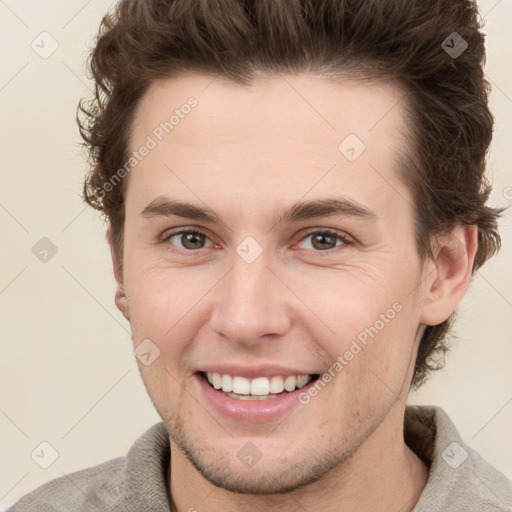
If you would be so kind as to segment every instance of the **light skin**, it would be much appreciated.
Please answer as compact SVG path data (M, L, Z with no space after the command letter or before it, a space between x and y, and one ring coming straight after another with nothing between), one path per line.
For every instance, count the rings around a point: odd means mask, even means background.
M406 145L406 129L400 97L404 94L395 85L379 83L337 82L309 74L261 77L248 87L196 73L155 83L141 100L134 121L130 150L136 150L169 114L193 95L199 103L130 173L127 191L122 272L112 251L117 284L116 305L130 321L135 345L149 338L161 352L150 366L139 365L144 384L170 435L171 455L168 484L174 511L247 511L290 510L321 511L411 511L428 479L428 468L403 442L403 418L419 342L425 326L438 324L448 318L466 294L477 245L476 227L459 226L436 243L433 259L421 264L415 245L412 196L397 174L396 150ZM197 384L197 371L207 364L276 364L323 374L350 348L352 341L397 302L402 308L307 405L296 405L289 414L277 420L256 423L233 420L212 409ZM372 216L349 215L323 216L275 224L274 219L293 203L342 197L372 211ZM173 216L144 216L141 212L156 199L165 197L210 209L225 221L212 223ZM337 148L348 134L356 134L367 149L352 163ZM250 264L236 252L238 245L250 235L264 251ZM236 455L248 441L258 449L262 459L249 468ZM160 238L181 227L201 232L191 241L179 234L157 244ZM349 240L318 237L326 229L336 232Z

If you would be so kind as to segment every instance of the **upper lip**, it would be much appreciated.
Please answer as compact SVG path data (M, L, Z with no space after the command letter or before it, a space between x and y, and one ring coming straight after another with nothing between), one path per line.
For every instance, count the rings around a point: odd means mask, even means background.
M221 364L212 364L201 367L199 371L216 373L221 374L227 374L233 376L240 376L250 379L260 377L286 376L313 375L319 373L301 369L292 368L284 366L272 365L253 365L249 366L245 365Z

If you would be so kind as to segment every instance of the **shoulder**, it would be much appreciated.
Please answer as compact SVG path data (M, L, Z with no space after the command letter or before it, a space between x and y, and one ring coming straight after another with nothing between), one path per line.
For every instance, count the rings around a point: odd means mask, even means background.
M55 512L75 510L87 510L99 505L103 507L107 504L114 505L115 501L121 494L123 486L123 474L126 468L126 456L110 460L101 464L74 472L47 482L23 497L6 512Z
M135 441L126 455L49 481L23 497L6 512L65 512L85 510L97 510L115 512L123 512L144 510L148 512L169 510L169 501L167 493L166 474L170 458L170 449L168 436L164 424L160 422L149 428Z
M485 460L463 440L455 426L445 411L439 407L408 407L409 421L413 418L420 423L430 433L416 436L421 431L419 426L414 429L412 445L422 453L424 460L428 458L430 465L429 479L414 512L432 511L455 512L462 510L485 512L503 512L512 510L512 481Z

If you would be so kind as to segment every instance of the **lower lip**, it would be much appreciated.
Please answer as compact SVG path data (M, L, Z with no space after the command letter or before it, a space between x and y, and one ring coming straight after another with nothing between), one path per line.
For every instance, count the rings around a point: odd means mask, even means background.
M301 404L298 399L300 394L308 391L309 387L313 386L315 381L310 382L305 386L292 392L289 392L274 398L269 398L262 400L244 400L233 398L221 391L217 390L210 386L202 375L196 373L195 377L204 395L213 408L224 416L237 421L248 422L266 422L275 420L290 412L295 407Z

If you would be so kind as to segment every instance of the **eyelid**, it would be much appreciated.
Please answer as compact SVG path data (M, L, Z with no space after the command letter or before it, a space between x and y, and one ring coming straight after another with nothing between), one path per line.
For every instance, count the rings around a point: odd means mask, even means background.
M297 243L301 242L313 234L326 234L334 237L344 242L339 246L321 251L319 250L313 252L321 254L326 253L328 254L341 248L346 245L355 245L355 240L349 235L342 231L330 228L311 228L305 233L303 233ZM163 243L168 242L173 237L182 234L190 233L203 235L207 239L215 245L203 228L186 227L166 231L159 237L158 242ZM203 248L193 250L177 249L172 252L186 253L187 255L199 253Z
M355 239L346 233L346 232L335 229L329 228L314 228L302 235L299 241L303 241L307 237L317 233L326 234L339 238L345 245L355 244ZM324 251L315 251L318 252L328 252L329 250Z
M212 244L216 245L211 239L211 237L205 232L203 228L187 227L182 228L178 228L165 231L158 239L158 243L164 243L169 241L173 237L179 235L191 233L201 235L208 239ZM177 248L177 252L187 252L187 254L197 253L202 249L192 250L186 250Z

